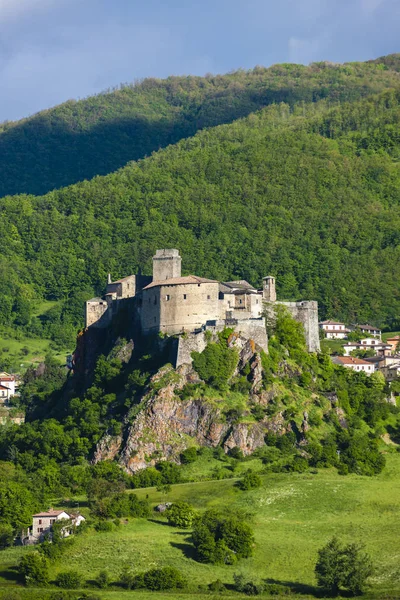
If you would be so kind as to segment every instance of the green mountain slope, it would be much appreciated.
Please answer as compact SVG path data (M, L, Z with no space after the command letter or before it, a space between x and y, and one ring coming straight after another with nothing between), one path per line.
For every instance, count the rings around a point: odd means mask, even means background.
M172 77L165 80L148 79L137 85L126 87L80 101L71 101L16 123L5 123L0 126L0 195L23 193L43 194L50 190L99 175L104 175L124 166L129 160L137 160L181 139L193 135L200 129L233 121L272 103L286 102L292 105L297 102L314 102L325 97L335 102L355 100L399 83L399 57L395 55L369 63L353 63L341 65L318 63L308 67L290 64L276 65L268 69L260 67L250 71L240 71L222 76L192 77Z
M185 272L221 279L245 278L257 285L267 273L275 274L278 279L278 292L281 298L306 298L319 300L321 317L332 316L350 320L369 321L396 329L400 312L399 280L400 276L400 92L388 91L376 97L330 109L325 101L291 108L284 104L269 107L242 120L205 131L105 177L100 177L39 197L8 197L1 200L3 226L0 266L3 277L0 323L8 322L22 310L12 299L16 296L21 300L37 295L50 299L74 297L66 304L66 312L77 305L76 295L91 287L100 293L109 270L116 277L137 271L140 266L150 273L152 255L157 247L176 247L181 250ZM24 327L40 332L40 325L26 317Z

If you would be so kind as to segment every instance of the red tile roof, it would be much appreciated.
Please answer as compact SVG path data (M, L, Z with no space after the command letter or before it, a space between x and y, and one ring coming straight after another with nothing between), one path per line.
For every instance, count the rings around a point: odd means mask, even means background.
M347 357L337 356L339 357L334 357L343 364L349 364L364 365L368 365L369 363L368 361L355 357L350 357L352 356Z

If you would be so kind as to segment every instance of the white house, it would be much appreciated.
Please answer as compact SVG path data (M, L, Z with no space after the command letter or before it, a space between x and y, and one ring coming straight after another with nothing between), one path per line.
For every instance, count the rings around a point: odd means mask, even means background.
M331 358L333 362L346 368L349 368L357 372L363 372L370 376L375 370L375 368L373 364L365 360L358 358L350 356L336 356Z
M57 521L66 521L71 522L71 527L79 526L85 519L81 514L70 514L62 510L56 511L58 510L50 510L33 515L33 525L29 528L26 536L23 541L25 545L38 543L43 540L45 535L52 532L51 531L53 524ZM66 526L62 531L63 537L68 537L72 532L66 522Z
M320 330L322 329L327 339L346 339L350 330L346 328L344 323L337 322L329 320L324 321L319 323Z
M365 325L354 324L353 326L352 324L352 329L356 329L367 335L372 336L379 337L377 338L381 339L381 331L379 328L367 324Z
M5 372L0 372L0 385L9 389L9 397L14 396L16 392L16 380L15 376Z

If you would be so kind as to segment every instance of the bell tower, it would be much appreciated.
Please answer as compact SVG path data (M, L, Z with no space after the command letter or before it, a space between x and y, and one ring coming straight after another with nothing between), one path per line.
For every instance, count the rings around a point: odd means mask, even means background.
M276 302L277 297L276 296L276 291L275 278L272 276L268 276L263 278L263 300L267 302Z

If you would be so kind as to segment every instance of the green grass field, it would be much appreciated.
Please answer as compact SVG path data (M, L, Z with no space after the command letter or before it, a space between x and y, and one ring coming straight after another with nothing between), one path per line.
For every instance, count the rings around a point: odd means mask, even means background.
M37 365L44 360L47 353L50 352L59 360L60 364L65 364L66 360L66 355L72 353L73 348L65 348L54 350L51 339L30 337L25 335L19 330L15 330L10 327L4 327L0 329L0 362L6 360L11 362L11 372L23 373L28 367ZM41 301L36 306L32 316L39 316L45 313L52 308L57 305L57 302L45 301Z
M315 585L313 570L318 549L334 535L346 542L355 541L365 544L376 566L371 588L365 598L400 598L400 592L400 454L387 454L387 467L379 477L370 478L353 475L342 477L333 470L322 470L315 474L264 474L262 488L246 492L238 491L234 479L173 485L167 500L186 500L200 510L212 507L241 509L247 513L254 527L256 542L254 556L233 566L224 566L201 564L195 561L190 540L190 532L170 527L163 518L131 519L109 533L98 533L91 531L75 538L75 543L62 560L52 566L51 574L54 578L58 572L70 568L80 571L86 580L92 580L100 570L106 569L116 582L122 569L128 567L136 571L145 570L154 566L172 565L184 572L190 582L190 588L186 594L158 594L143 592L106 591L100 594L102 598L135 597L139 600L164 598L204 597L198 586L207 584L219 578L225 583L233 583L233 572L242 572L251 579L266 578L291 585L304 598L310 597ZM32 550L24 548L11 548L0 553L0 585L4 591L15 586L15 575L12 569L22 554ZM165 499L153 487L134 491L141 498L148 496L153 505ZM236 594L227 592L228 596L240 597Z

